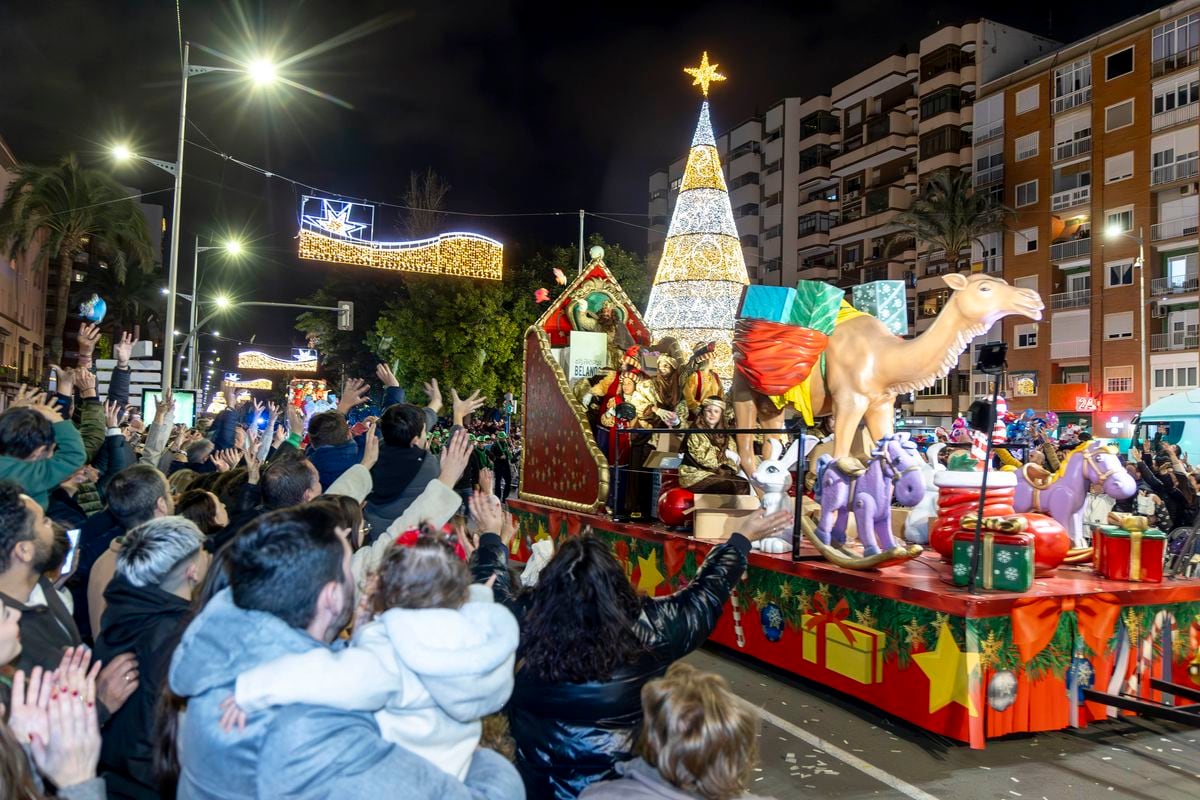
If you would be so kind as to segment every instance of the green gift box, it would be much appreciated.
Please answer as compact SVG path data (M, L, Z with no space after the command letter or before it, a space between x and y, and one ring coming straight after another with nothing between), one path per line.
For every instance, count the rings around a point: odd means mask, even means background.
M888 280L881 280L854 286L852 290L852 304L857 310L873 315L887 326L890 332L901 337L908 334L907 294L904 281Z
M981 534L981 565L977 585L982 588L1016 592L1026 592L1032 587L1034 574L1034 537L1028 533L1000 534L985 529ZM974 531L961 531L954 535L952 557L953 583L963 587L968 584L974 545Z

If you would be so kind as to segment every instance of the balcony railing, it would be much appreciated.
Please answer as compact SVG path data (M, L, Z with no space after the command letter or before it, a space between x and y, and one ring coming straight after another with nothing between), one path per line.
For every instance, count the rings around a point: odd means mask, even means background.
M985 128L978 128L974 130L973 140L974 144L978 145L991 140L1003 134L1004 130L1004 123L1001 121L992 124Z
M1056 193L1051 196L1051 207L1052 211L1056 211L1073 207L1079 205L1090 203L1090 186L1084 186Z
M1003 260L1000 254L985 256L982 260L983 268L983 272L990 274L997 274L1003 272Z
M1156 131L1182 123L1196 119L1200 111L1200 103L1193 102L1152 116L1152 130Z
M1152 77L1158 77L1193 64L1200 62L1200 47L1192 47L1192 48L1178 52L1152 62Z
M1151 351L1158 352L1189 350L1194 350L1200 347L1200 333L1192 331L1151 334Z
M1154 168L1152 172L1152 185L1157 185L1194 177L1200 174L1200 157L1192 157Z
M1194 293L1200 289L1197 273L1193 272L1152 279L1151 290L1153 295L1160 295Z
M1091 135L1074 140L1055 144L1055 161L1070 159L1091 152L1092 148L1092 138Z
M1200 220L1193 216L1156 223L1151 226L1151 240L1155 241L1196 235L1200 229Z
M1058 359L1079 358L1088 356L1090 352L1090 342L1086 340L1081 341L1051 342L1051 359Z
M1091 289L1085 289L1053 294L1051 296L1051 310L1062 310L1089 306L1091 301Z
M1053 113L1058 114L1084 104L1091 101L1092 95L1092 88L1090 85L1061 96L1054 98Z
M1050 250L1050 258L1052 262L1064 261L1088 256L1091 252L1091 243L1089 238L1076 239L1064 242L1052 244Z
M1002 181L1004 174L1004 166L1001 164L975 173L974 178L974 185L978 187Z

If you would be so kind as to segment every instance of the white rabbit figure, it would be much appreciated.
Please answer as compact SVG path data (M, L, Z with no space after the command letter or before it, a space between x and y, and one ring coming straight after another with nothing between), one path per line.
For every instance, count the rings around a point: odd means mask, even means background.
M798 461L802 445L804 458L819 443L816 436L804 435L793 442L781 457L782 446L776 438L768 440L769 455L760 462L750 481L762 492L761 505L765 516L789 508L794 509L794 501L787 495L792 483L791 469ZM792 550L792 539L790 531L786 536L771 537L754 542L752 547L767 553L781 554Z
M939 452L946 446L941 441L929 446L926 455L928 463L923 465L921 469L924 479L926 492L924 498L909 512L904 525L904 537L907 542L924 545L928 543L930 521L937 516L938 489L933 480L934 474L945 469L938 459Z

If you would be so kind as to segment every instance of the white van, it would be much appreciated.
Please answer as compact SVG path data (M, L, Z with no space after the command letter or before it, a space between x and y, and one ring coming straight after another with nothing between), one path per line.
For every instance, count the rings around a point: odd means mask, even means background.
M1153 441L1158 437L1169 443L1178 445L1187 456L1188 463L1193 465L1200 464L1200 388L1174 394L1152 403L1135 419L1136 431L1136 442Z

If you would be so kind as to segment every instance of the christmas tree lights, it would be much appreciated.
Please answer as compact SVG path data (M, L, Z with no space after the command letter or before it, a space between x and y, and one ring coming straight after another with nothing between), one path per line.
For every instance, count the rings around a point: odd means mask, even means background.
M656 338L673 336L687 349L714 340L718 346L711 364L727 383L732 379L732 343L734 323L743 288L749 281L710 119L710 108L706 99L702 107L647 308L646 321ZM709 62L705 51L699 67L686 69L707 98L709 84L726 79Z

